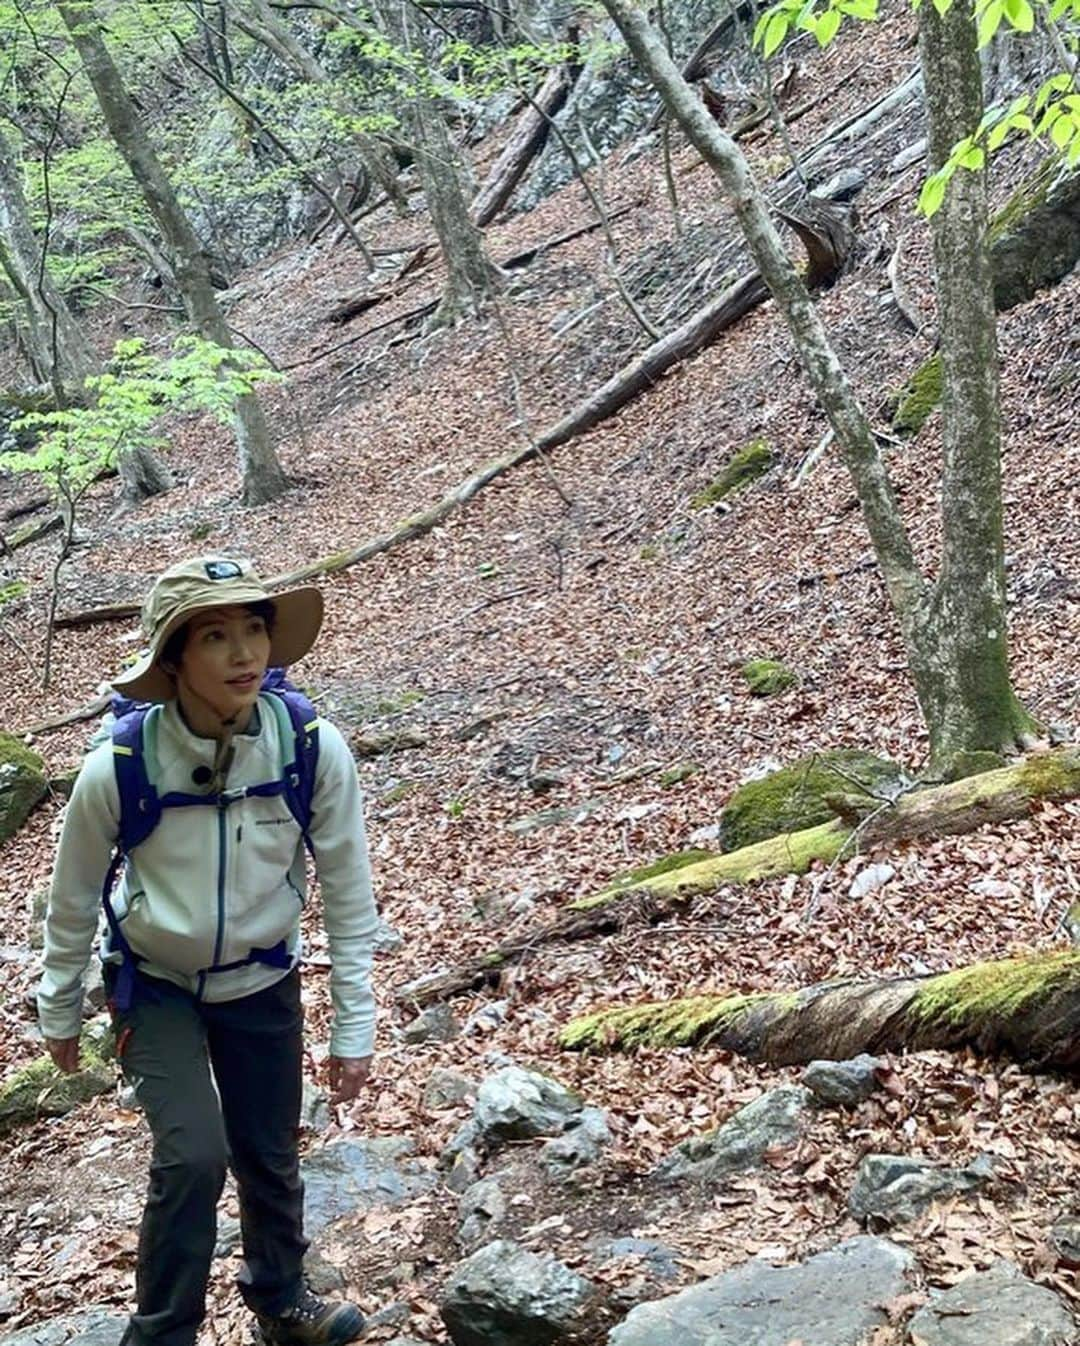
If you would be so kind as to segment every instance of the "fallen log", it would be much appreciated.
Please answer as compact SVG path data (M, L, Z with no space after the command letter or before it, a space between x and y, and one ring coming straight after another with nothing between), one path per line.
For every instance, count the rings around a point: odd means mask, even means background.
M282 587L340 571L429 533L491 482L516 467L594 427L650 387L673 366L699 352L768 296L768 290L756 269L742 277L673 332L662 337L533 442L481 468L459 484L431 508L406 519L389 532L367 540L355 548L344 550L267 581L271 587ZM855 237L848 224L849 208L811 197L803 206L782 215L804 241L811 261L807 281L812 287L828 280L847 260L836 249L851 245ZM128 603L61 614L55 623L59 627L83 626L137 616L139 604Z
M768 290L756 269L745 275L679 327L656 342L535 441L483 467L462 482L427 511L411 516L389 532L268 581L271 588L293 584L345 569L428 533L496 478L552 448L560 446L597 425L653 385L674 365L702 350L723 331L768 297ZM782 216L802 236L810 258L809 285L823 284L847 259L834 251L844 240L853 241L853 233L844 223L849 210L815 198L810 204ZM136 616L140 605L128 603L61 614L55 622L58 627L77 627Z
M548 139L551 123L569 98L582 68L579 63L567 63L552 69L520 118L507 143L473 201L471 210L476 225L481 228L489 224L507 203L529 166L541 153Z
M631 1050L638 1047L711 1046L776 1066L802 1064L815 1059L845 1060L862 1053L971 1048L983 1055L1007 1055L1033 1068L1075 1071L1080 1064L1080 952L1072 950L977 964L934 975L893 979L846 978L787 992L703 996L603 1010L571 1022L560 1034L560 1045L569 1050Z
M597 218L521 250L498 262L498 266L505 271L513 270L529 264L539 255L604 227L604 220ZM345 340L323 349L301 360L280 366L280 370L287 371L306 366L395 323L405 321L411 317L432 311L438 304L437 298L417 308L354 334ZM402 291L394 286L346 297L327 315L325 320L340 325ZM622 217L635 208L633 204L627 204L607 214L607 225ZM404 279L405 275L416 268L407 264L398 275L397 280Z
M646 913L655 921L686 905L693 898L729 886L806 872L816 865L828 865L850 854L925 837L969 833L982 826L1028 816L1043 802L1080 797L1080 747L1072 746L1034 755L1012 765L950 783L914 791L886 803L870 796L847 796L832 802L845 816L793 833L786 833L725 854L670 857L656 864L620 877L598 893L578 899L552 919L499 944L493 949L399 994L399 998L421 1005L495 982L507 964L541 946L619 929L629 913Z
M748 0L730 8L727 14L710 28L683 65L681 72L684 79L689 83L694 83L707 72L707 59L714 49L732 33L736 31L741 23L752 20L756 9ZM644 133L649 134L659 126L665 114L663 103L651 115Z
M82 706L57 718L36 722L19 730L19 734L43 735L76 723L99 717L107 710L114 694L110 690L101 694Z
M36 522L27 522L0 538L0 551L7 554L36 541L63 527L62 515L54 514L43 520Z

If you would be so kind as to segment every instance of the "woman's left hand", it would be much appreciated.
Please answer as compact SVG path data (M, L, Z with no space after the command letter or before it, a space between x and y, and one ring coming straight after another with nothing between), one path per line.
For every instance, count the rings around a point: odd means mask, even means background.
M335 1105L351 1101L357 1097L369 1078L371 1070L372 1057L350 1058L331 1055L328 1059L331 1100Z

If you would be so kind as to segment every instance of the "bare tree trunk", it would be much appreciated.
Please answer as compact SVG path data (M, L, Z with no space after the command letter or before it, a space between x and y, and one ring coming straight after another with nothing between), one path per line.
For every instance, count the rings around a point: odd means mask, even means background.
M1037 727L1014 695L1009 675L1006 625L998 367L993 281L987 242L988 215L985 171L957 171L931 224L942 365L942 424L944 463L942 486L943 546L941 569L930 604L925 639L931 671L925 682L934 706L927 718L931 734L931 761L948 766L955 756L982 751L997 753L1021 746ZM982 75L976 47L976 27L970 0L956 0L942 16L931 3L920 9L920 50L926 96L930 169L940 169L959 140L975 133L983 114Z
M438 238L448 274L441 299L430 326L452 325L466 315L479 312L498 287L501 272L486 256L482 235L470 215L468 197L464 184L465 174L441 110L422 81L408 94L406 117L429 212ZM397 0L381 0L376 9L387 35L403 52L419 52L431 69L437 68L421 43L410 34L408 22Z
M171 473L159 456L145 445L119 454L117 466L122 485L122 495L125 502L135 504L172 489L175 483Z
M10 147L0 133L0 271L4 272L25 306L34 364L46 371L59 405L64 406L80 399L85 378L101 371L96 355L45 268L41 250L33 231L19 171Z
M81 58L108 127L159 228L172 258L176 281L192 325L200 335L226 349L233 346L231 334L218 305L206 257L147 136L140 117L107 50L91 6L84 1L61 0L56 6ZM254 506L275 498L290 485L279 461L258 399L252 393L237 399L235 410L243 503Z
M714 121L671 60L661 36L631 0L603 0L636 59L649 74L669 110L722 183L757 264L786 322L815 392L828 417L854 485L893 609L897 616L916 693L931 735L933 765L946 774L963 769L963 753L1013 751L1022 737L1019 710L1002 660L988 681L981 681L972 670L960 676L946 666L962 653L947 625L947 613L960 613L959 628L967 632L981 629L984 645L1006 641L1003 595L995 579L982 579L973 591L967 587L978 564L986 564L988 552L978 549L987 529L981 527L964 565L958 553L973 542L965 519L971 505L946 507L945 528L965 531L947 543L956 558L947 583L931 591L920 570L873 432L825 332L823 324L770 219L768 207L737 144ZM987 527L1000 537L1000 508ZM1014 714L1002 711L1006 694Z

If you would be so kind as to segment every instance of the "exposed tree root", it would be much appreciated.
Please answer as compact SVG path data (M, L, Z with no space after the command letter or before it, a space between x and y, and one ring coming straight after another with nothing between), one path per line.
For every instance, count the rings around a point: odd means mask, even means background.
M496 982L506 963L544 945L619 929L630 909L659 918L695 897L724 887L806 871L815 863L829 864L846 854L891 842L974 831L982 825L1024 817L1042 801L1080 796L1080 748L1070 746L966 779L906 794L891 802L853 795L831 801L844 817L797 832L784 834L723 855L682 854L621 877L599 893L577 900L555 918L496 946L493 950L410 988L398 998L421 1005Z
M560 1042L567 1049L626 1050L641 1046L714 1046L775 1065L792 1065L816 1059L844 1060L863 1052L971 1047L985 1055L1005 1054L1034 1067L1074 1070L1080 1062L1080 952L1066 951L973 965L937 975L891 979L852 978L823 983L791 992L698 997L606 1010L574 1021L563 1030Z

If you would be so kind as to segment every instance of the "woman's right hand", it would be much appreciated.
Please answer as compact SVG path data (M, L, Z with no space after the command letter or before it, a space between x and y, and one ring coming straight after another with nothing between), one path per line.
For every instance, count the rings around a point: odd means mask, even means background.
M79 1049L80 1041L78 1037L61 1039L53 1038L45 1038L45 1045L56 1068L64 1074L73 1074L79 1070Z

